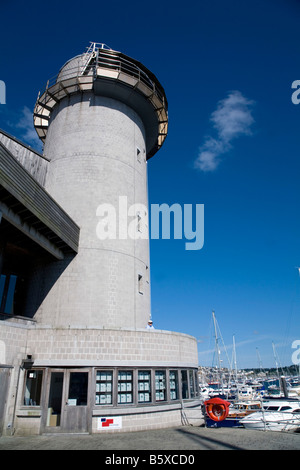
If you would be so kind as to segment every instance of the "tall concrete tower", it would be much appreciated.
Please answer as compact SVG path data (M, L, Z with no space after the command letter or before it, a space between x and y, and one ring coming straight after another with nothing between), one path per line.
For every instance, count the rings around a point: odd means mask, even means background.
M68 61L61 69L57 77L48 83L46 88L38 98L34 112L34 125L44 144L44 155L50 160L45 187L50 194L68 213L80 227L79 251L73 260L64 259L47 278L59 278L44 297L36 317L40 321L59 326L70 325L112 327L145 327L150 315L150 274L148 225L147 160L157 152L166 138L168 125L167 100L163 89L156 77L139 62L109 48L103 44L92 43L87 52Z
M145 329L150 316L150 274L148 225L147 162L161 147L166 137L168 125L167 100L163 89L156 77L141 63L103 45L92 43L87 52L68 61L39 95L34 110L34 125L44 144L44 154L39 154L0 130L0 225L0 313L0 432L21 434L128 431L181 425L182 421L182 403L199 421L198 368L197 343L195 338L185 334L157 329Z

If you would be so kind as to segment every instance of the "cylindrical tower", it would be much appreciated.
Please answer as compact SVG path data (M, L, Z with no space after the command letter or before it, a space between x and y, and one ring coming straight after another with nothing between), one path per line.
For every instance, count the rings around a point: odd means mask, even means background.
M80 227L79 251L76 256L46 267L47 277L53 285L44 287L44 295L36 315L37 321L59 327L66 326L115 328L121 327L144 328L150 316L150 288L147 179L147 161L161 146L167 134L167 101L162 87L155 76L140 63L101 44L92 43L87 52L72 59L63 66L56 78L48 83L46 89L38 98L34 112L34 123L38 134L45 144L44 153L50 161L45 188L68 213Z
M28 232L38 224L31 248L28 287L24 301L24 315L4 321L0 336L1 361L12 376L6 415L7 428L18 434L129 431L181 425L182 421L182 402L199 422L197 341L189 335L156 329L146 329L150 314L150 279L147 180L147 160L157 152L166 138L168 122L166 97L163 89L155 76L140 63L101 44L92 43L87 52L68 61L38 97L34 111L34 125L44 144L44 161L47 166L45 188L18 167L18 174L23 175L22 198L32 204L35 213L23 216L30 220ZM42 240L42 246L52 247L52 238L56 241L49 255L34 245ZM47 204L36 204L40 197L45 198ZM8 197L9 204L15 206L15 199ZM5 161L11 162L13 155L7 155ZM17 205L19 216L24 208Z

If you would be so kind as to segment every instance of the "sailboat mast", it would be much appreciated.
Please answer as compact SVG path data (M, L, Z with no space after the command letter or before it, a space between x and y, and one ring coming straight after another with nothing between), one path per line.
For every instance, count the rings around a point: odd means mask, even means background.
M235 378L237 384L237 361L236 356L235 341L235 337L233 334L233 357L235 372Z
M272 342L273 353L276 367L278 379L280 379L278 367L277 357L276 355L274 342Z
M262 363L260 355L258 348L256 348L257 354L259 365L260 371L263 372L264 372L262 365Z
M212 315L213 319L215 334L215 341L217 357L218 361L218 365L220 377L222 392L223 394L223 381L221 367L220 351L218 339L217 328L216 322L215 313L216 312L212 311Z

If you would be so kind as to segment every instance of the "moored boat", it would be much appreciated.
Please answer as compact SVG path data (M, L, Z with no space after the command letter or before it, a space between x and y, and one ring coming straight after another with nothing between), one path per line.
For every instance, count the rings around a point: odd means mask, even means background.
M207 414L205 422L206 427L242 427L240 420L246 416L257 411L261 409L261 401L257 400L243 400L231 403L230 404L227 416L223 419L216 422Z
M241 419L240 424L247 429L259 430L282 431L296 431L300 429L300 400L285 399L279 400L270 400L263 402L261 410L251 414Z
M261 401L257 400L249 400L247 401L240 401L232 404L229 409L229 413L228 418L237 418L242 419L242 418L258 411L261 409Z

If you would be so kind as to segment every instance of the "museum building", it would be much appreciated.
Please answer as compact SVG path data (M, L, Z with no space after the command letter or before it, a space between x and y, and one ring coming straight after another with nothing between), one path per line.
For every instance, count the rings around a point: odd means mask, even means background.
M149 240L147 213L148 203L147 164L165 142L168 128L168 106L165 92L155 75L139 62L102 44L92 43L86 52L69 60L39 93L33 112L34 127L43 143L43 152L39 153L2 130L0 134L0 435L22 435L67 432L93 433L129 431L181 425L183 409L199 410L197 342L195 338L182 333L145 328L151 316ZM115 237L107 236L107 208L114 208L119 230ZM125 215L133 219L136 236L130 236L120 229Z

